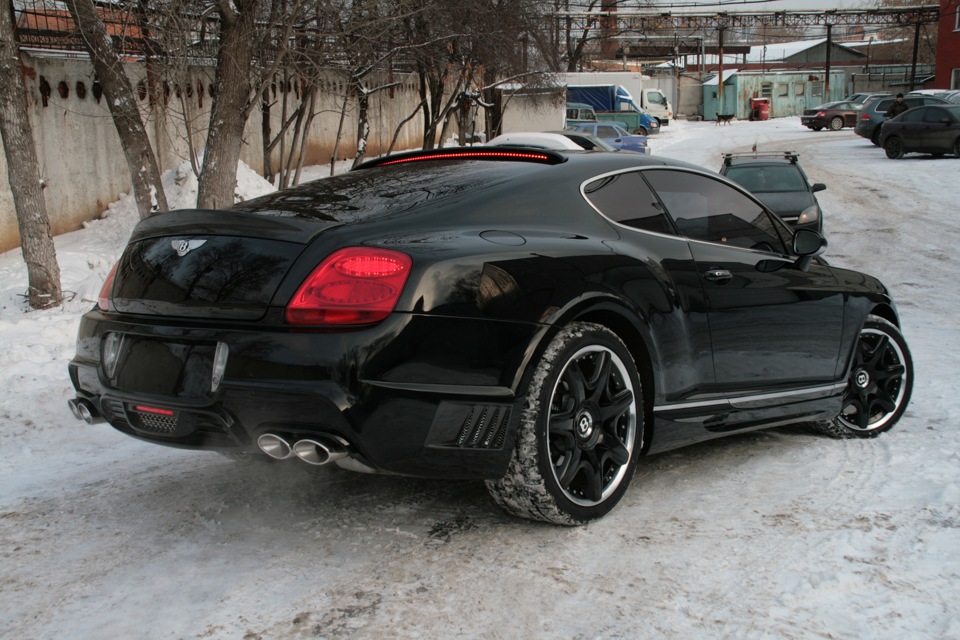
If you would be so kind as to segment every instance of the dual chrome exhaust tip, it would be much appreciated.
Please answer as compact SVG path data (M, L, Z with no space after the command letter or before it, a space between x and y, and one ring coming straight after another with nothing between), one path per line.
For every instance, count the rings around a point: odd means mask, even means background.
M319 466L345 458L347 454L346 450L342 444L333 439L319 436L312 438L301 439L291 444L285 439L275 434L269 433L261 435L258 439L257 443L261 451L272 458L282 460L295 456L308 464Z
M90 425L98 424L106 421L91 401L84 398L73 398L68 401L68 406L71 412L76 419L81 420Z

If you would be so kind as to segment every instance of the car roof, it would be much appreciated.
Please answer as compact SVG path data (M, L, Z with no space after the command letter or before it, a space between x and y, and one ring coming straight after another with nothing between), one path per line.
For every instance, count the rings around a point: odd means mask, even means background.
M796 165L798 162L798 153L795 151L778 151L774 152L722 153L724 167L735 166L747 166Z
M486 143L487 146L530 146L549 149L584 150L581 146L562 134L549 132L512 132L497 136Z

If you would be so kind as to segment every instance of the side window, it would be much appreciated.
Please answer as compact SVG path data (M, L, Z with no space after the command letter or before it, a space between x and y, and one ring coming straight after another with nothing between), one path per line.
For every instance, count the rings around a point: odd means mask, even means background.
M756 249L786 254L785 246L770 215L758 204L743 194L719 180L702 175L674 170L652 170L643 172L680 231L688 238L750 249Z
M950 119L945 109L934 107L923 109L923 121L929 123L939 123L945 118Z
M585 186L584 193L590 203L608 218L623 225L646 231L675 235L673 228L660 208L659 202L638 172L630 172L612 175L593 181Z
M920 109L920 110L905 112L901 117L902 121L905 122L916 123L924 121L924 114L930 110L926 109Z
M597 128L597 137L602 138L615 138L619 137L619 135L615 128L609 125L599 125Z

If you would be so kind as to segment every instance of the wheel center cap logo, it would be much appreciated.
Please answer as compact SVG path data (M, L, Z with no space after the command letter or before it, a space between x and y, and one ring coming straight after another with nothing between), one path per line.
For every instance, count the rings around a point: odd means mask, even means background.
M867 387L870 382L870 376L865 370L861 370L857 372L855 378L855 382L858 387L863 388Z
M586 437L590 435L593 429L593 417L588 413L583 413L580 417L577 423L577 428L578 434L582 437Z

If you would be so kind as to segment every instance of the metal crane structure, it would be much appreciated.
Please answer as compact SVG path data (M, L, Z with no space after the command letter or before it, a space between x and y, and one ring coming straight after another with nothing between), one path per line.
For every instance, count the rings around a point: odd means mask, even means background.
M597 11L558 11L551 14L566 33L588 34L592 31L598 32L597 37L602 43L611 36L617 40L634 39L640 46L633 56L660 59L673 58L682 52L693 53L688 37L685 42L682 33L716 34L716 45L707 47L704 42L708 35L696 36L701 54L714 53L719 55L719 74L723 77L724 35L727 30L752 28L823 27L826 31L826 88L829 92L830 62L830 51L832 44L832 27L840 26L914 27L912 71L912 78L915 83L921 25L939 22L939 5L922 5L906 7L889 7L862 9L829 9L817 11L689 12L608 9ZM725 52L742 52L743 47L731 47ZM677 35L672 38L664 38L660 35L671 31ZM602 8L614 5L609 2L604 2ZM723 87L722 81L719 86L721 100ZM649 38L654 33L661 37Z

